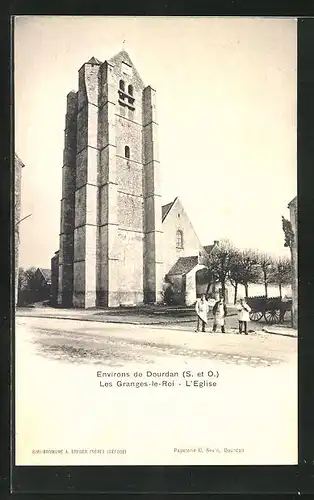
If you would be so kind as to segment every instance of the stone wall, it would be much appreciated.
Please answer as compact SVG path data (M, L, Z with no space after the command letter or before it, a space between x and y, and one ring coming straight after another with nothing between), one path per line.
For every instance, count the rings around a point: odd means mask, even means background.
M98 105L100 78L100 65L89 61L82 66L79 71L79 81L77 115L76 164L75 214L74 227L74 254L73 277L73 306L85 308L96 307L96 250L98 231L98 165L99 155L98 144L99 110Z
M59 251L57 251L51 260L51 306L56 307L58 303L58 294L59 272Z
M119 229L118 233L119 237L119 269L118 269L119 285L118 293L119 299L119 303L123 305L132 305L142 303L144 299L143 294L143 236L142 232L132 232Z
M118 256L118 239L117 204L118 194L116 152L116 127L117 79L114 72L114 66L105 61L101 66L99 79L100 83L98 101L99 106L98 125L98 206L97 210L98 218L98 233L96 237L96 305L100 307L117 306L119 302L118 291L119 287L118 274L119 263Z
M17 304L18 296L18 288L19 266L19 251L20 239L19 235L20 231L19 223L21 216L21 193L22 173L22 169L24 165L18 156L15 154L14 168L15 178L15 196L14 200L15 208L14 216L15 232L15 240L14 244L15 250L15 304Z
M162 228L161 213L161 193L160 170L157 115L156 108L156 91L149 86L143 90L143 133L142 137L143 143L143 188L144 202L143 206L144 210L144 261L143 265L144 285L144 299L146 303L158 302L162 301L163 268Z
M62 193L60 223L60 242L58 259L53 261L51 265L58 265L58 272L54 271L58 279L58 284L56 287L58 296L57 301L59 305L70 308L73 304L73 270L74 248L74 232L75 210L76 169L77 137L77 115L78 97L76 92L70 92L67 97L67 110L65 119L64 148L62 174Z
M142 93L143 85L132 65L127 54L121 53L102 66L100 97L99 132L98 143L100 147L99 178L99 231L97 256L97 305L108 306L143 303L143 195L142 134ZM130 64L130 74L125 73L123 69L124 60ZM120 81L124 81L124 92L120 87ZM131 84L133 97L128 93Z

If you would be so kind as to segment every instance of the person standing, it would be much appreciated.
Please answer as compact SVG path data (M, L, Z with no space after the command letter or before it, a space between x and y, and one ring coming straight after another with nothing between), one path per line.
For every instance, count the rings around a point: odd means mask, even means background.
M222 296L215 304L213 308L214 321L213 324L213 332L216 332L217 326L221 327L221 332L225 334L225 318L227 315L227 308L224 302L224 298Z
M251 310L250 306L247 304L245 299L241 299L239 304L237 308L238 310L239 329L239 333L242 334L244 328L244 332L246 336L248 334L247 330L247 326L250 319L249 314Z
M199 331L200 323L202 327L202 332L205 332L205 328L208 320L208 316L209 306L208 302L206 299L205 294L202 294L201 298L196 301L195 309L197 314L197 327L195 331L197 332Z

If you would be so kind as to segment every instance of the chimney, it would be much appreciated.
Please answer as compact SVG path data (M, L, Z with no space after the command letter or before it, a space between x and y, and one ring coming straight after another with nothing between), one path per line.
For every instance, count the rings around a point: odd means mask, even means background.
M218 240L214 240L214 246L217 245L219 245L219 241Z

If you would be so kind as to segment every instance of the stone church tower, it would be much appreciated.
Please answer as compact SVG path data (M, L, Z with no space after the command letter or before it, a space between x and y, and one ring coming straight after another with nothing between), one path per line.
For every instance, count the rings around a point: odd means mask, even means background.
M58 281L58 304L67 307L109 307L158 301L163 279L162 268L162 233L161 202L155 92L150 86L145 87L129 56L124 50L103 64L93 57L79 69L79 92L70 92L67 97L67 106L62 184L61 217Z

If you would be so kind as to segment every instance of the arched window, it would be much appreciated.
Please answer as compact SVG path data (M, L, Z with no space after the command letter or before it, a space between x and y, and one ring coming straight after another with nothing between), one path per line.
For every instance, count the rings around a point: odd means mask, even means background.
M123 80L120 80L119 83L119 89L124 92L125 90L125 84Z
M130 150L129 146L125 146L125 156L126 158L130 158Z
M181 249L183 248L183 232L180 230L179 229L176 233L176 248Z
M128 94L131 96L133 96L133 86L132 85L128 85Z

